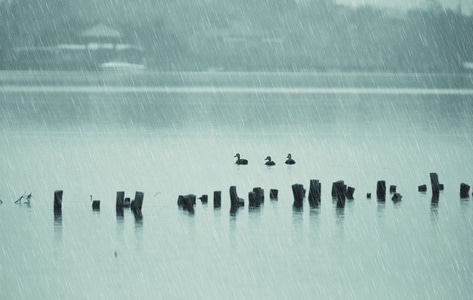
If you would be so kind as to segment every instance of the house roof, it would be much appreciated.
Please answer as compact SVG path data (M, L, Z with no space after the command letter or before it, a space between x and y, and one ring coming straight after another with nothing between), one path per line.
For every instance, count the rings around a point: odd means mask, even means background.
M81 35L83 37L109 37L118 38L121 36L120 32L109 27L103 24L97 24L97 25L93 27L82 32Z

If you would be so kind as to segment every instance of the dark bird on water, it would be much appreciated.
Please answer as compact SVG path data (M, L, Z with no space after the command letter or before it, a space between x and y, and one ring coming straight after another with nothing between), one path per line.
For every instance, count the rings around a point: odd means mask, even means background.
M285 162L286 164L291 165L295 164L295 161L291 158L291 154L288 154L287 159Z
M270 166L274 166L275 164L274 160L273 162L270 156L268 156L264 159L268 161L266 162L265 165Z
M235 163L239 165L246 165L248 164L248 160L240 158L240 154L238 152L234 157L238 158L237 159L237 161Z

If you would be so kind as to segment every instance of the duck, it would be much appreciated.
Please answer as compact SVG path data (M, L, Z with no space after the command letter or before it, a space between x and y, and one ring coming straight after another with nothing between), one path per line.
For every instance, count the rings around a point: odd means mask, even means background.
M248 160L246 159L244 159L240 158L240 154L238 152L234 157L238 158L237 159L235 163L239 165L246 165L248 164Z
M265 159L265 160L269 160L265 163L265 165L270 166L274 166L275 164L274 160L273 162L270 156L267 156Z
M296 162L291 158L291 154L289 153L287 157L287 160L285 162L286 164L291 165L295 164Z

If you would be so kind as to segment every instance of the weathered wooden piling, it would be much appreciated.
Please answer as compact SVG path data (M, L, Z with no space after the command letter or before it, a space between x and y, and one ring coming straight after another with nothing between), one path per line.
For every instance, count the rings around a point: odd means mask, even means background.
M402 195L401 194L396 192L396 193L393 194L392 199L393 202L397 202L401 201L402 197Z
M292 189L294 200L293 206L296 208L302 208L303 206L303 200L305 192L302 184L293 184L292 187Z
M355 198L353 197L355 190L355 188L354 188L350 186L349 185L346 189L346 198L350 200L352 200Z
M60 213L62 209L62 205L63 191L61 190L56 190L54 193L54 211Z
M309 191L308 200L311 207L315 207L321 204L321 183L316 179L312 179L311 181L310 179L310 184Z
M371 199L371 193L367 193L367 196L365 196L369 199Z
M396 193L396 189L397 189L396 185L390 185L389 191L391 195L392 194Z
M343 180L339 180L339 181L334 182L335 193L337 200L337 208L343 208L345 207L346 197L346 185L345 185Z
M205 194L200 197L199 198L203 204L207 204L208 202L208 195Z
M260 206L263 202L264 204L264 189L263 189L260 187L256 187L252 189L255 194L257 203L257 206Z
M92 209L95 210L100 210L100 200L93 200L92 203Z
M427 190L427 185L425 184L421 185L418 186L418 191L421 192L426 192Z
M131 202L130 206L135 215L135 217L137 217L141 218L142 216L142 206L144 195L144 193L142 192L136 191L135 195L135 199Z
M248 194L248 202L249 208L254 208L259 207L259 205L256 194L254 191L250 191Z
M432 194L434 195L438 195L440 191L440 187L438 175L437 173L430 173L430 177L432 189Z
M187 194L189 195L179 195L178 200L178 206L185 210L189 211L190 213L194 213L194 207L196 203L196 195L192 194Z
M470 187L469 185L465 183L461 183L460 186L460 197L463 198L468 198L469 196Z
M214 200L214 208L220 208L221 206L221 191L214 191L213 202Z
M237 191L236 190L236 186L230 186L230 192L231 208L231 212L236 212L236 211L240 206L244 206L244 200L238 197Z
M123 209L124 205L125 193L124 191L117 191L116 196L116 209Z
M131 205L131 199L129 197L125 197L124 202L124 206L125 208L129 208Z
M269 193L270 199L277 199L278 197L278 190L276 189L270 189L270 195Z
M386 182L383 180L381 180L377 182L377 190L376 188L377 199L380 200L384 201L386 197Z

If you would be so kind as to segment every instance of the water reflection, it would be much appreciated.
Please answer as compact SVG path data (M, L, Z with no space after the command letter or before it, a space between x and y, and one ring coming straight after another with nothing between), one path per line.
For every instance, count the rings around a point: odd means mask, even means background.
M433 195L432 198L430 208L430 214L431 220L433 224L437 224L438 222L439 214L438 216L438 211L439 199L438 195Z
M304 239L303 224L303 211L302 207L299 207L293 206L292 228L292 232L291 235L293 239L293 244L295 245L301 245Z
M345 216L345 208L336 207L336 211L335 209L336 215L336 221L337 225L338 225L342 226L344 222Z
M378 218L382 219L384 216L386 204L384 201L378 201L377 204L377 214Z
M62 213L59 211L54 211L54 238L56 242L62 242L62 224L63 226L62 217Z

